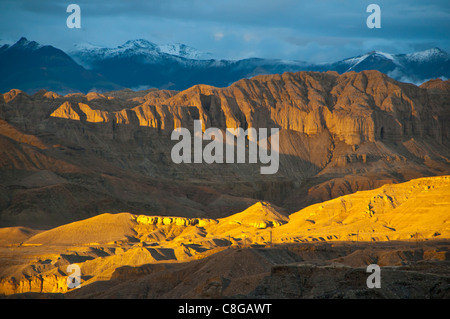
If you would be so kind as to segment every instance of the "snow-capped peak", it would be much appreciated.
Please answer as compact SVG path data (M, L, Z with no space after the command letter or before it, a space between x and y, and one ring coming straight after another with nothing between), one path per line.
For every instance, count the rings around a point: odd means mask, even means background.
M363 61L364 60L369 57L379 57L384 58L390 60L395 60L395 56L389 53L384 52L375 50L356 57L350 58L343 60L343 61L351 63L356 62L358 63Z
M75 56L84 56L85 58L97 56L104 58L126 55L131 56L137 55L150 57L162 54L166 54L189 59L201 59L208 55L184 44L179 43L173 44L158 45L144 39L136 39L134 40L130 40L114 48L108 48L99 46L89 43L84 43L74 46L74 51L70 53Z
M157 47L157 45L147 40L143 39L137 39L135 40L130 40L126 42L122 45L118 46L118 48L123 49L146 49L155 50Z
M448 60L449 56L446 52L440 49L435 47L436 48L433 48L422 51L411 53L406 55L409 60L418 62L432 60L430 59L443 58L447 58Z
M129 54L139 54L145 52L158 51L157 45L149 41L142 39L138 39L134 40L130 40L119 46L112 48L104 47L87 42L79 44L74 44L74 52L71 53L86 55L93 55L100 54L104 56L112 56L125 53L126 52Z
M357 65L369 58L379 59L384 60L389 60L398 65L399 63L394 55L380 51L372 51L365 54L356 57L345 59L340 63L344 63L349 66L347 67L349 68L345 71L348 72L354 70Z
M375 55L380 56L386 59L394 61L395 59L393 55L391 54L380 51L374 51L373 50L372 55Z
M159 49L161 52L190 59L199 59L203 58L208 54L206 54L195 49L184 44L178 43L175 44L169 44L161 45L160 44Z
M348 64L355 65L356 65L363 61L364 60L369 56L369 54L365 54L356 57L350 58L344 60L342 61Z
M130 57L135 56L143 56L151 59L157 57L160 53L157 45L149 41L142 39L137 39L135 40L130 40L114 48L103 47L89 43L84 43L79 45L75 45L73 51L69 53L77 62L85 67L89 68L91 63L97 60L128 56Z

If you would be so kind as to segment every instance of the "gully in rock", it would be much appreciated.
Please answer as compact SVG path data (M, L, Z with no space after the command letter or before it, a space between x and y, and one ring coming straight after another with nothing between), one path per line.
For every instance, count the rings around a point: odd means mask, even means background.
M237 156L236 163L246 163L246 137L248 140L248 159L249 163L257 163L259 154L259 161L263 164L270 164L269 166L261 167L260 170L261 174L274 174L278 172L279 166L279 128L271 128L270 143L270 154L268 154L268 136L266 128L259 128L259 141L256 128L248 128L245 132L243 128L227 128L225 132L225 140L221 130L217 128L207 128L203 134L202 127L202 121L198 120L194 120L193 155L193 163L202 163L203 161L208 164L215 163L235 163L235 145ZM191 132L185 128L177 128L172 132L171 139L176 140L182 139L172 148L171 155L172 161L177 164L182 163L192 163L192 141ZM202 140L213 140L203 148ZM224 154L224 141L226 154Z

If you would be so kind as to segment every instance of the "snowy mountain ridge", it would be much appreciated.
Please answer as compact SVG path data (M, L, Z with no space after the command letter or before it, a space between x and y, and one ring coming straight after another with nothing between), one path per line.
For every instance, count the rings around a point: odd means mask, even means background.
M93 89L100 91L118 88L153 88L177 90L183 90L198 84L206 84L218 87L224 87L244 78L251 78L258 75L279 74L286 72L311 71L320 72L335 71L341 74L354 71L377 70L398 81L419 85L431 79L441 78L445 80L450 78L450 58L448 53L440 49L436 48L405 54L394 54L381 51L373 51L357 56L333 62L316 64L297 60L250 58L238 60L215 59L189 46L180 43L174 44L159 45L143 39L130 40L114 48L109 48L89 43L76 44L69 53L49 45L42 45L22 37L17 43L0 46L0 68L4 74L0 84L1 91L7 91L13 88L25 89L31 91L43 88L64 92L84 92ZM67 68L73 69L71 76L66 72Z
M110 48L99 46L89 43L85 43L74 46L74 50L68 53L78 60L86 60L102 58L103 59L128 56L128 57L141 56L151 57L155 58L160 56L166 54L187 59L200 59L205 57L208 55L182 43L159 45L144 39L136 39L134 40L130 40L114 48Z

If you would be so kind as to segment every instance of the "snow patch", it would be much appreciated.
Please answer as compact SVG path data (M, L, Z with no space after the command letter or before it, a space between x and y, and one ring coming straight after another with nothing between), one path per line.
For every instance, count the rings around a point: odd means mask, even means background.
M434 48L426 50L417 52L405 55L409 61L422 62L423 62L438 58L447 58L448 60L449 56L448 53L442 51L438 48Z
M161 53L162 52L168 54L177 56L190 59L194 59L196 60L205 58L209 54L201 52L195 49L184 44L178 43L174 44L169 44L161 45L158 47Z
M130 40L114 48L101 47L90 43L84 43L79 45L75 45L75 48L70 55L83 57L83 59L100 59L111 58L119 56L146 56L149 61L153 61L155 58L165 54L190 59L200 59L206 57L208 54L199 51L182 43L158 45L144 39L137 39L135 40Z
M395 61L395 57L391 54L379 51L375 51L374 53L383 57L389 60Z

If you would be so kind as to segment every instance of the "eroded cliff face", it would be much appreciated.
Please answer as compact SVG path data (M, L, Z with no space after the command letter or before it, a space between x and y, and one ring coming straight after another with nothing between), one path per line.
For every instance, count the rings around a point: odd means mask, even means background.
M375 188L387 183L404 181L422 176L441 175L450 173L450 130L449 81L433 80L419 87L395 81L378 71L365 71L360 73L310 72L286 73L241 80L223 89L200 84L184 91L151 90L136 92L125 90L106 93L72 94L64 96L42 91L30 96L15 89L0 96L2 158L1 165L2 177L1 218L3 225L17 225L18 216L29 216L22 199L26 198L31 207L37 205L29 198L50 196L49 187L57 188L63 199L62 207L69 206L72 212L67 218L78 219L104 212L112 207L120 207L120 211L151 212L156 214L192 217L222 217L244 209L259 199L271 201L291 211L296 211L310 204L361 190ZM280 128L280 163L278 173L271 175L260 175L261 164L174 164L169 153L177 141L171 141L170 135L175 128L184 127L192 130L194 120L202 120L204 128ZM29 187L27 182L37 170L49 170L66 181L56 180ZM92 192L96 198L80 204L84 192ZM61 210L49 201L49 211ZM22 138L17 134L11 134L12 130L20 131Z
M424 84L424 90L409 84L397 82L376 71L367 71L359 73L350 72L342 75L332 72L323 73L303 72L278 75L258 76L250 80L246 79L237 82L226 88L216 88L204 85L198 85L177 94L169 91L153 91L141 98L142 103L134 107L128 107L115 111L105 106L114 99L104 95L86 96L87 101L100 100L103 105L89 105L81 102L75 103L66 101L49 116L98 123L132 124L170 131L178 127L192 127L193 119L202 119L206 128L211 127L227 128L248 127L262 128L277 127L311 136L327 130L333 137L350 145L381 140L401 141L408 138L429 136L441 143L449 138L449 132L443 121L448 101L442 97L448 96L448 88L438 82ZM438 86L440 91L432 90Z

